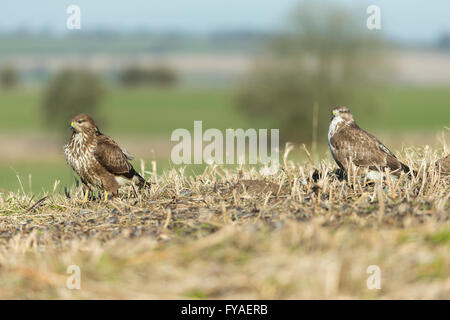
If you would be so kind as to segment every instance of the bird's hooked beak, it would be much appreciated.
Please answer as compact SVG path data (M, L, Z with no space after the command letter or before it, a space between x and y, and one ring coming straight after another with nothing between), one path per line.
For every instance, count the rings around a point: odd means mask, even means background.
M335 110L332 111L331 120L333 120L337 114L337 111Z
M69 128L74 131L75 131L75 127L76 125L74 121L72 121Z

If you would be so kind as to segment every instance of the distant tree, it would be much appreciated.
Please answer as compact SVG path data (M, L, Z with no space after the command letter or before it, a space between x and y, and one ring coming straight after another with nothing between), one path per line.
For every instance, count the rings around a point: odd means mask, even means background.
M318 120L318 136L321 140L326 136L331 107L338 105L346 105L354 110L362 106L372 106L372 101L359 94L359 90L366 88L375 89L385 71L381 54L383 46L380 39L369 35L364 23L356 20L352 14L344 8L331 6L329 2L314 2L308 1L301 4L292 17L292 22L288 31L271 39L266 54L261 58L257 59L252 69L239 85L236 96L237 108L253 119L260 119L267 126L280 129L280 136L282 140L310 142L313 134L313 110L315 104L319 106Z
M149 85L162 86L171 86L177 83L178 77L174 70L167 66L160 65L151 68L131 67L125 69L120 73L119 80L122 85L129 86Z
M66 129L71 118L78 113L88 113L95 117L98 113L101 99L104 93L104 88L102 82L98 76L89 71L83 70L77 70L67 69L57 73L50 82L45 90L42 109L47 125L56 129Z
M12 88L18 85L19 79L19 74L17 70L12 66L11 65L7 65L1 70L0 75L0 86L7 89Z

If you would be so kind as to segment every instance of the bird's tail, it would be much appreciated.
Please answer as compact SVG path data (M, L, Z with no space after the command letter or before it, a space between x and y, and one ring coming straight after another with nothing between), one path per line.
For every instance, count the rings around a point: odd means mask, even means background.
M411 170L410 167L401 162L400 161L401 166L401 170L406 173L410 175L417 176L418 174L419 173L415 170Z
M400 162L401 167L401 171L405 172L406 173L410 172L410 168L406 165L404 163Z
M141 175L137 174L136 176L138 180L137 186L140 188L149 188L151 184L151 182L150 181L146 181Z
M133 179L132 177L133 182L139 189L146 188L150 187L151 183L150 181L146 181L139 173L134 170Z

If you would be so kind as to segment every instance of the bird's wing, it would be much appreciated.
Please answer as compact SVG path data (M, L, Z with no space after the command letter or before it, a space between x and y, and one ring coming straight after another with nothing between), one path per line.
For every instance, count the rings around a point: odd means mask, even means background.
M134 158L133 155L126 150L127 149L121 148L122 153L126 156L127 159L131 161L135 159Z
M117 144L114 140L109 137L104 135L100 135L97 139L97 145L94 153L95 157L100 164L107 170L112 173L117 175L129 173L132 169L132 165L128 161L128 157Z
M335 154L337 163L346 164L350 158L356 166L367 167L374 170L378 168L383 169L388 168L392 171L396 171L401 169L407 171L409 170L406 165L402 164L390 150L385 146L374 136L355 125L349 125L336 132L330 141L336 151Z

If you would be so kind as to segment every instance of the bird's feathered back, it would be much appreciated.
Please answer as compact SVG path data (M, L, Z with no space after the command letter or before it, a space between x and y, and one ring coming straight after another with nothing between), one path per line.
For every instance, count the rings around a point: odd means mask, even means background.
M359 127L354 120L348 108L343 107L333 109L334 117L330 125L329 138L330 150L335 161L344 171L347 171L351 162L358 167L368 168L369 170L382 171L389 169L391 173L398 175L402 172L410 172L409 167L398 160L396 156L383 144L374 136Z
M97 160L104 167L110 172L114 174L123 174L127 173L131 170L132 166L129 162L127 157L122 150L117 144L114 140L109 137L99 133L96 137L96 147L94 153L94 155Z

